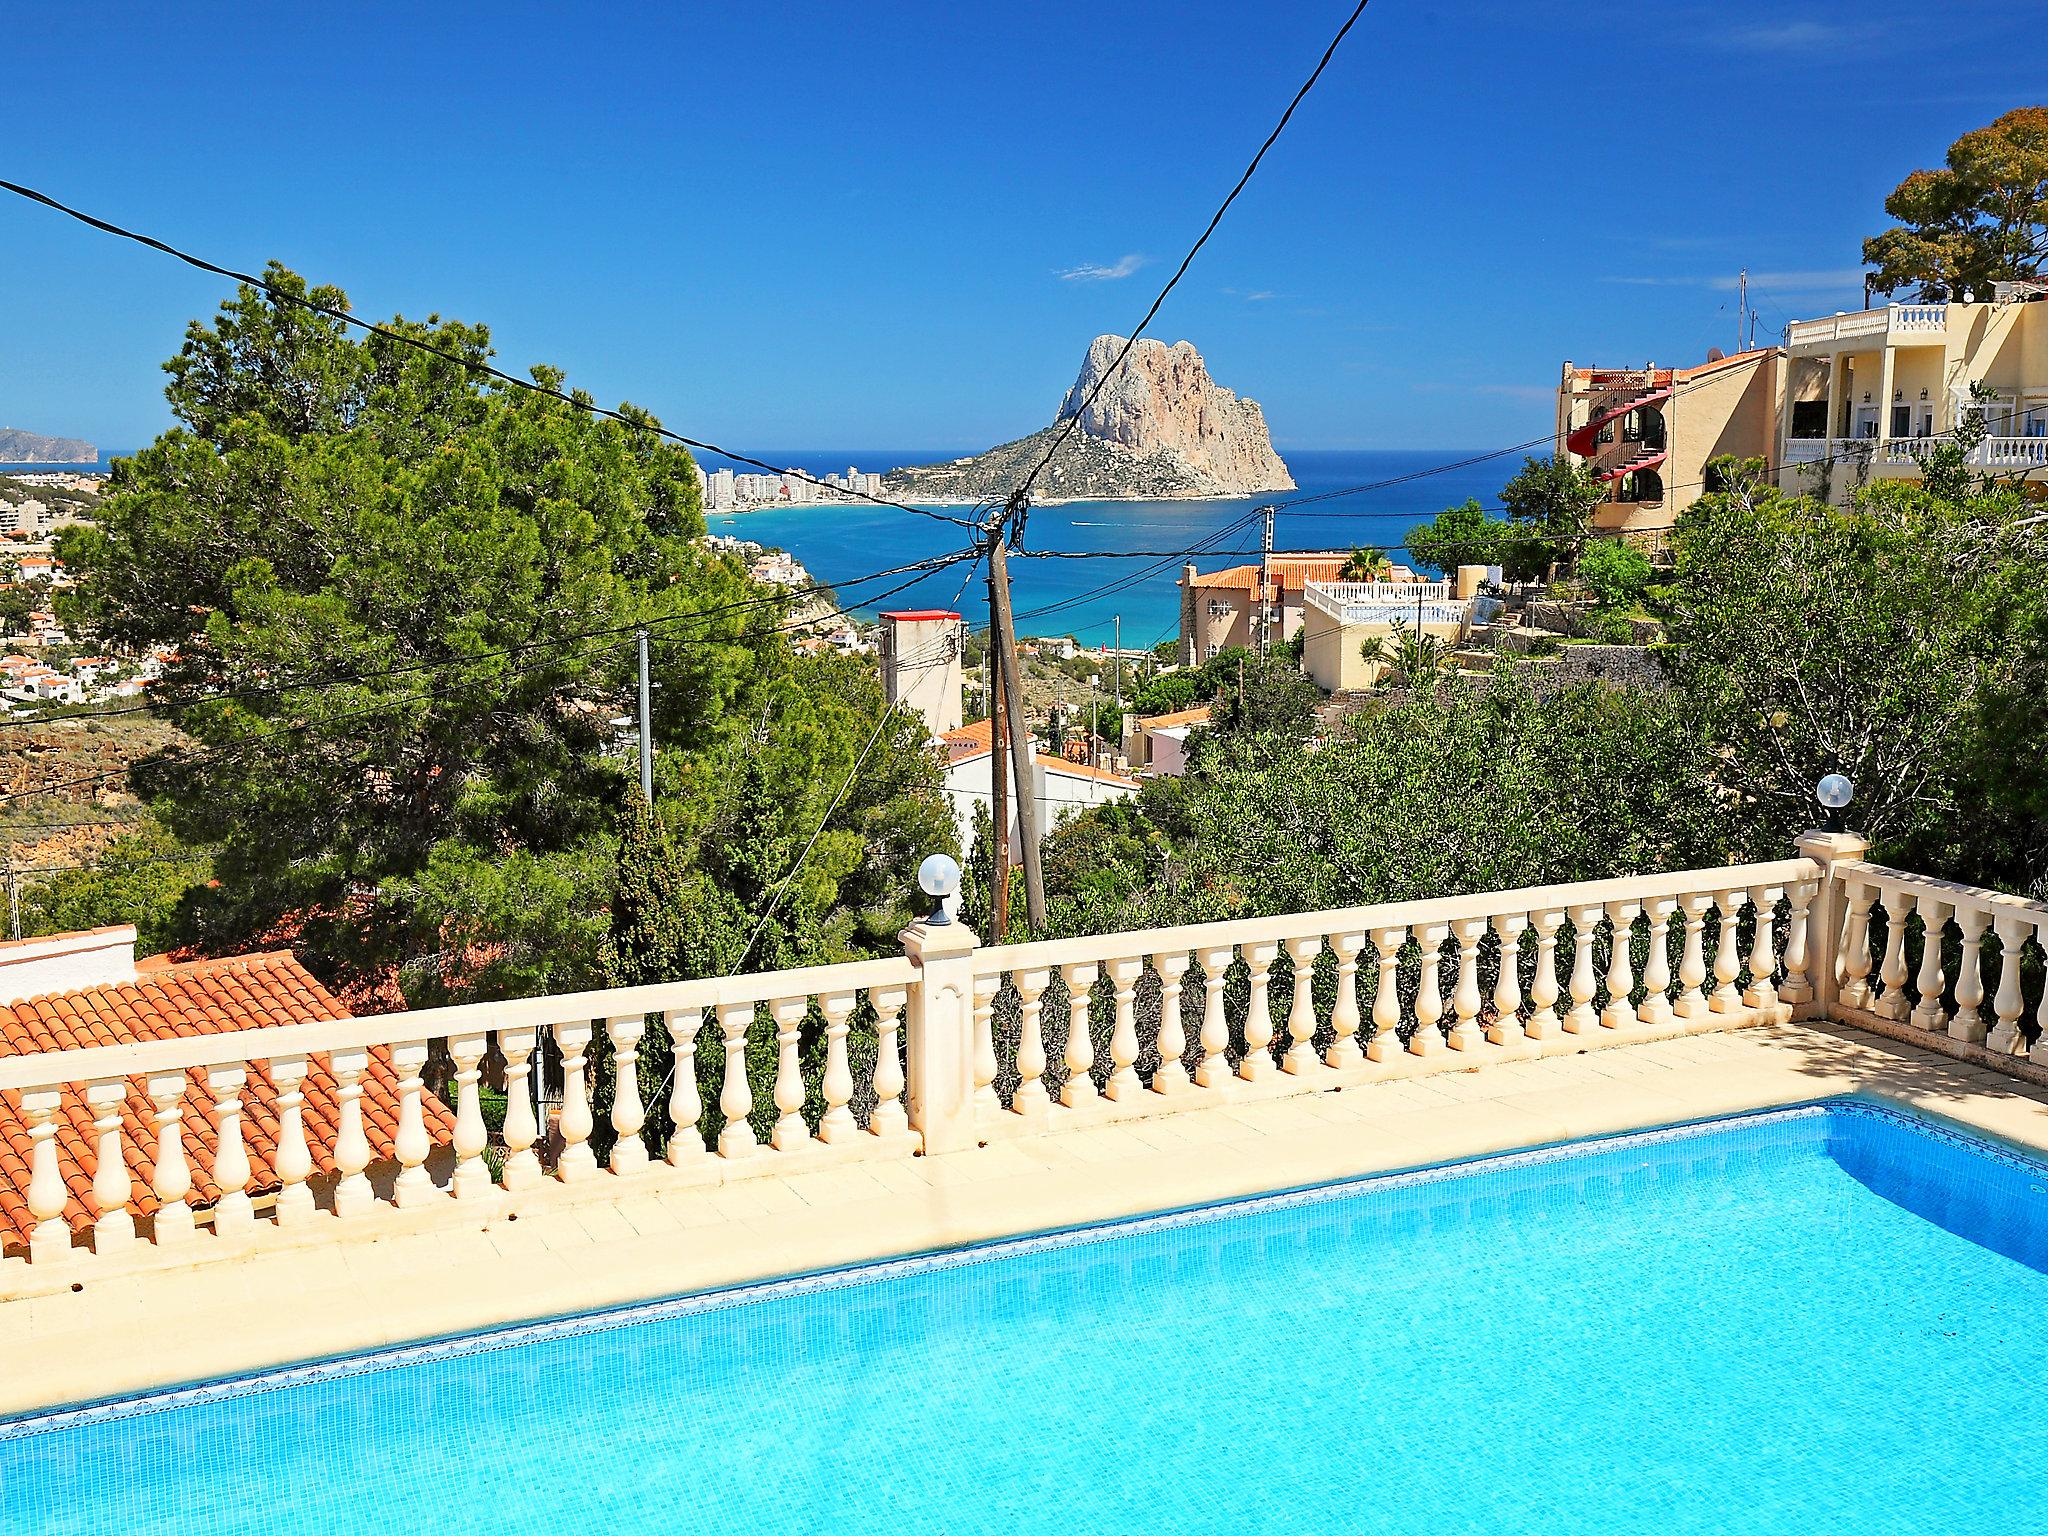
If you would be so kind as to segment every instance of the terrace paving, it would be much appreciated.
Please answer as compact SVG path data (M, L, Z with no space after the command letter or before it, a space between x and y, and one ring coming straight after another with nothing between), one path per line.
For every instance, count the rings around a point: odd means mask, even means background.
M1851 1026L1815 1022L1751 1027L1404 1079L1013 1139L943 1157L882 1160L699 1189L663 1187L657 1176L559 1186L519 1216L452 1230L446 1223L411 1231L337 1224L326 1243L261 1252L243 1262L90 1280L79 1289L0 1302L0 1343L10 1367L0 1380L0 1416L436 1336L1537 1145L1859 1091L2028 1148L2048 1152L2048 1088Z

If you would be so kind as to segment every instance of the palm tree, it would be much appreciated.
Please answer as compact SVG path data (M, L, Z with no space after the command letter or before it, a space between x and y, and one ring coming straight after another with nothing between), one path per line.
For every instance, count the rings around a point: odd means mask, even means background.
M1369 663L1398 672L1410 688L1432 688L1447 667L1449 651L1441 637L1411 629L1406 620L1396 618L1388 635L1363 641L1360 655Z
M1340 580L1347 582L1373 582L1387 579L1391 574L1391 561L1383 551L1365 547L1353 547L1340 573Z

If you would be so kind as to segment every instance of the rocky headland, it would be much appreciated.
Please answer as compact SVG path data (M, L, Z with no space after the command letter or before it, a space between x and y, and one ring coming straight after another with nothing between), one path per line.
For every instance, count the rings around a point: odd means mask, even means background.
M1067 393L1052 425L1028 436L951 462L897 469L883 477L887 494L904 499L976 500L1008 495L1077 415L1074 429L1038 479L1034 493L1044 499L1163 499L1233 497L1294 488L1294 479L1273 449L1260 405L1216 384L1193 344L1140 338L1120 367L1115 365L1125 338L1106 335L1093 339L1077 380Z
M0 428L0 462L24 464L49 464L90 463L98 459L95 444L81 440L44 436L12 428Z

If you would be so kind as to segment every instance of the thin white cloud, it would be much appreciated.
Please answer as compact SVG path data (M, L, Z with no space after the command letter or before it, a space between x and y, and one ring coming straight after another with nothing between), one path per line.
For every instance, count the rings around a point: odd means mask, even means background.
M1842 28L1814 21L1806 20L1772 25L1765 25L1742 28L1727 34L1727 45L1747 51L1765 53L1781 53L1838 47L1854 40L1853 34Z
M1860 268L1814 270L1752 271L1749 275L1749 285L1784 293L1827 293L1860 289L1864 273ZM1709 275L1608 275L1600 280L1605 283L1631 286L1697 288L1717 292L1735 292L1741 281L1737 274Z
M1058 271L1057 275L1062 281L1075 282L1112 281L1130 277L1144 265L1146 258L1134 253L1125 255L1112 265L1086 263Z

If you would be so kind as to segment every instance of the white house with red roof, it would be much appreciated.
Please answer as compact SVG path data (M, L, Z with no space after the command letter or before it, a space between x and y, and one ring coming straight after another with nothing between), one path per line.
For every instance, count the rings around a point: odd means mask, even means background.
M1140 788L1136 779L1039 751L1034 753L1032 793L1037 799L1040 833L1084 809L1126 798ZM945 788L959 825L963 849L970 851L976 804L986 806L993 817L992 724L986 719L944 733L939 739L945 754ZM1022 848L1013 786L1010 835L1011 857L1020 857Z

